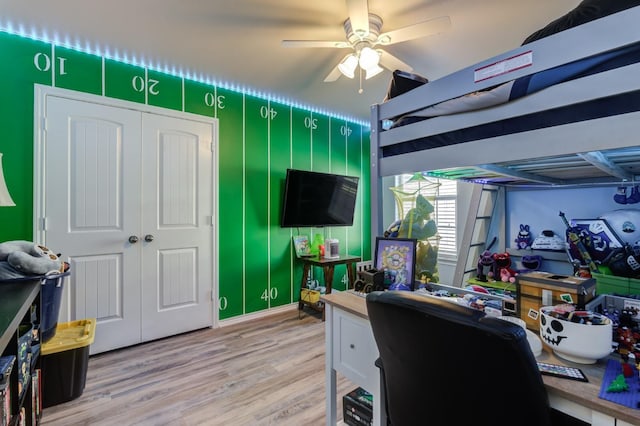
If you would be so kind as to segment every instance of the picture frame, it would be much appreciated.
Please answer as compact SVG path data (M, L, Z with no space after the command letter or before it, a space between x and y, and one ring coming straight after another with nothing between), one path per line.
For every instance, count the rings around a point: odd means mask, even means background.
M396 238L376 237L374 267L378 270L384 271L384 285L385 289L394 290L404 290L413 291L415 287L415 264L417 243L417 239L405 238Z
M298 258L307 257L311 257L312 255L310 251L310 244L309 239L307 235L294 235L292 239L293 244L296 255Z

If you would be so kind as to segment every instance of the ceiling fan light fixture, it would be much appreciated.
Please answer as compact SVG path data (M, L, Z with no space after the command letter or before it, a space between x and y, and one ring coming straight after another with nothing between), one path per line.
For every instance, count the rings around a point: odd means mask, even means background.
M350 54L345 57L338 66L339 71L345 76L349 78L353 79L355 75L355 71L358 64L358 59L355 54Z
M372 48L368 47L364 47L360 52L359 60L359 64L361 68L365 70L374 69L378 66L380 59L380 54Z
M365 69L365 80L367 80L379 74L385 70L381 67L377 65L373 66L375 67L372 67Z

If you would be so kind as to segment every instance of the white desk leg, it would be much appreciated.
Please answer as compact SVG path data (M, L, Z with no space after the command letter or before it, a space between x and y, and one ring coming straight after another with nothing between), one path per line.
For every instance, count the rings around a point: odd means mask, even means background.
M325 303L325 370L326 416L326 426L335 426L337 423L337 384L336 371L333 367L333 307Z
M377 378L375 380L376 384L375 389L371 392L373 397L373 426L382 426L387 424L386 418L386 414L383 408L384 394L384 390L381 385L380 375L378 370Z

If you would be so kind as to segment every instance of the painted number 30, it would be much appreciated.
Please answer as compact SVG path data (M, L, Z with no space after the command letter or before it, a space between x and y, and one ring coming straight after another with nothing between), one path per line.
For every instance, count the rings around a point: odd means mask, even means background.
M225 107L224 103L225 97L226 96L218 96L216 97L213 93L209 92L207 92L204 97L204 101L206 106L211 107L216 106L217 109L224 109Z

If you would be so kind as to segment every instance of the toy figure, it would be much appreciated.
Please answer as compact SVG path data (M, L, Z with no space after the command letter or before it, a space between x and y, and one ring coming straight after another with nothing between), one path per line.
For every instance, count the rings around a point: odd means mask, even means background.
M520 224L520 230L515 240L516 245L518 249L528 249L531 245L532 239L529 225Z
M479 281L486 282L488 281L488 277L492 276L495 268L495 261L492 254L489 250L485 250L482 254L478 260L477 265L477 275L476 277Z
M625 326L619 326L616 331L615 340L618 344L618 352L624 362L628 362L629 358L629 354L633 353L638 352L636 344L640 339L640 334L634 331L630 328Z
M523 255L521 261L523 268L520 272L528 272L540 270L541 265L542 261L542 256L538 255Z
M68 269L68 264L61 259L59 254L55 254L52 250L42 245L33 242L21 240L13 240L0 243L0 279L5 280L20 278L30 276L43 275L54 272L61 273Z
M629 386L627 383L623 374L621 374L617 376L615 380L611 382L611 383L607 389L607 392L620 392L627 391L629 390Z
M493 254L494 264L494 273L495 279L504 282L509 282L514 283L517 272L511 268L511 259L509 254L505 252L506 253L497 253Z

